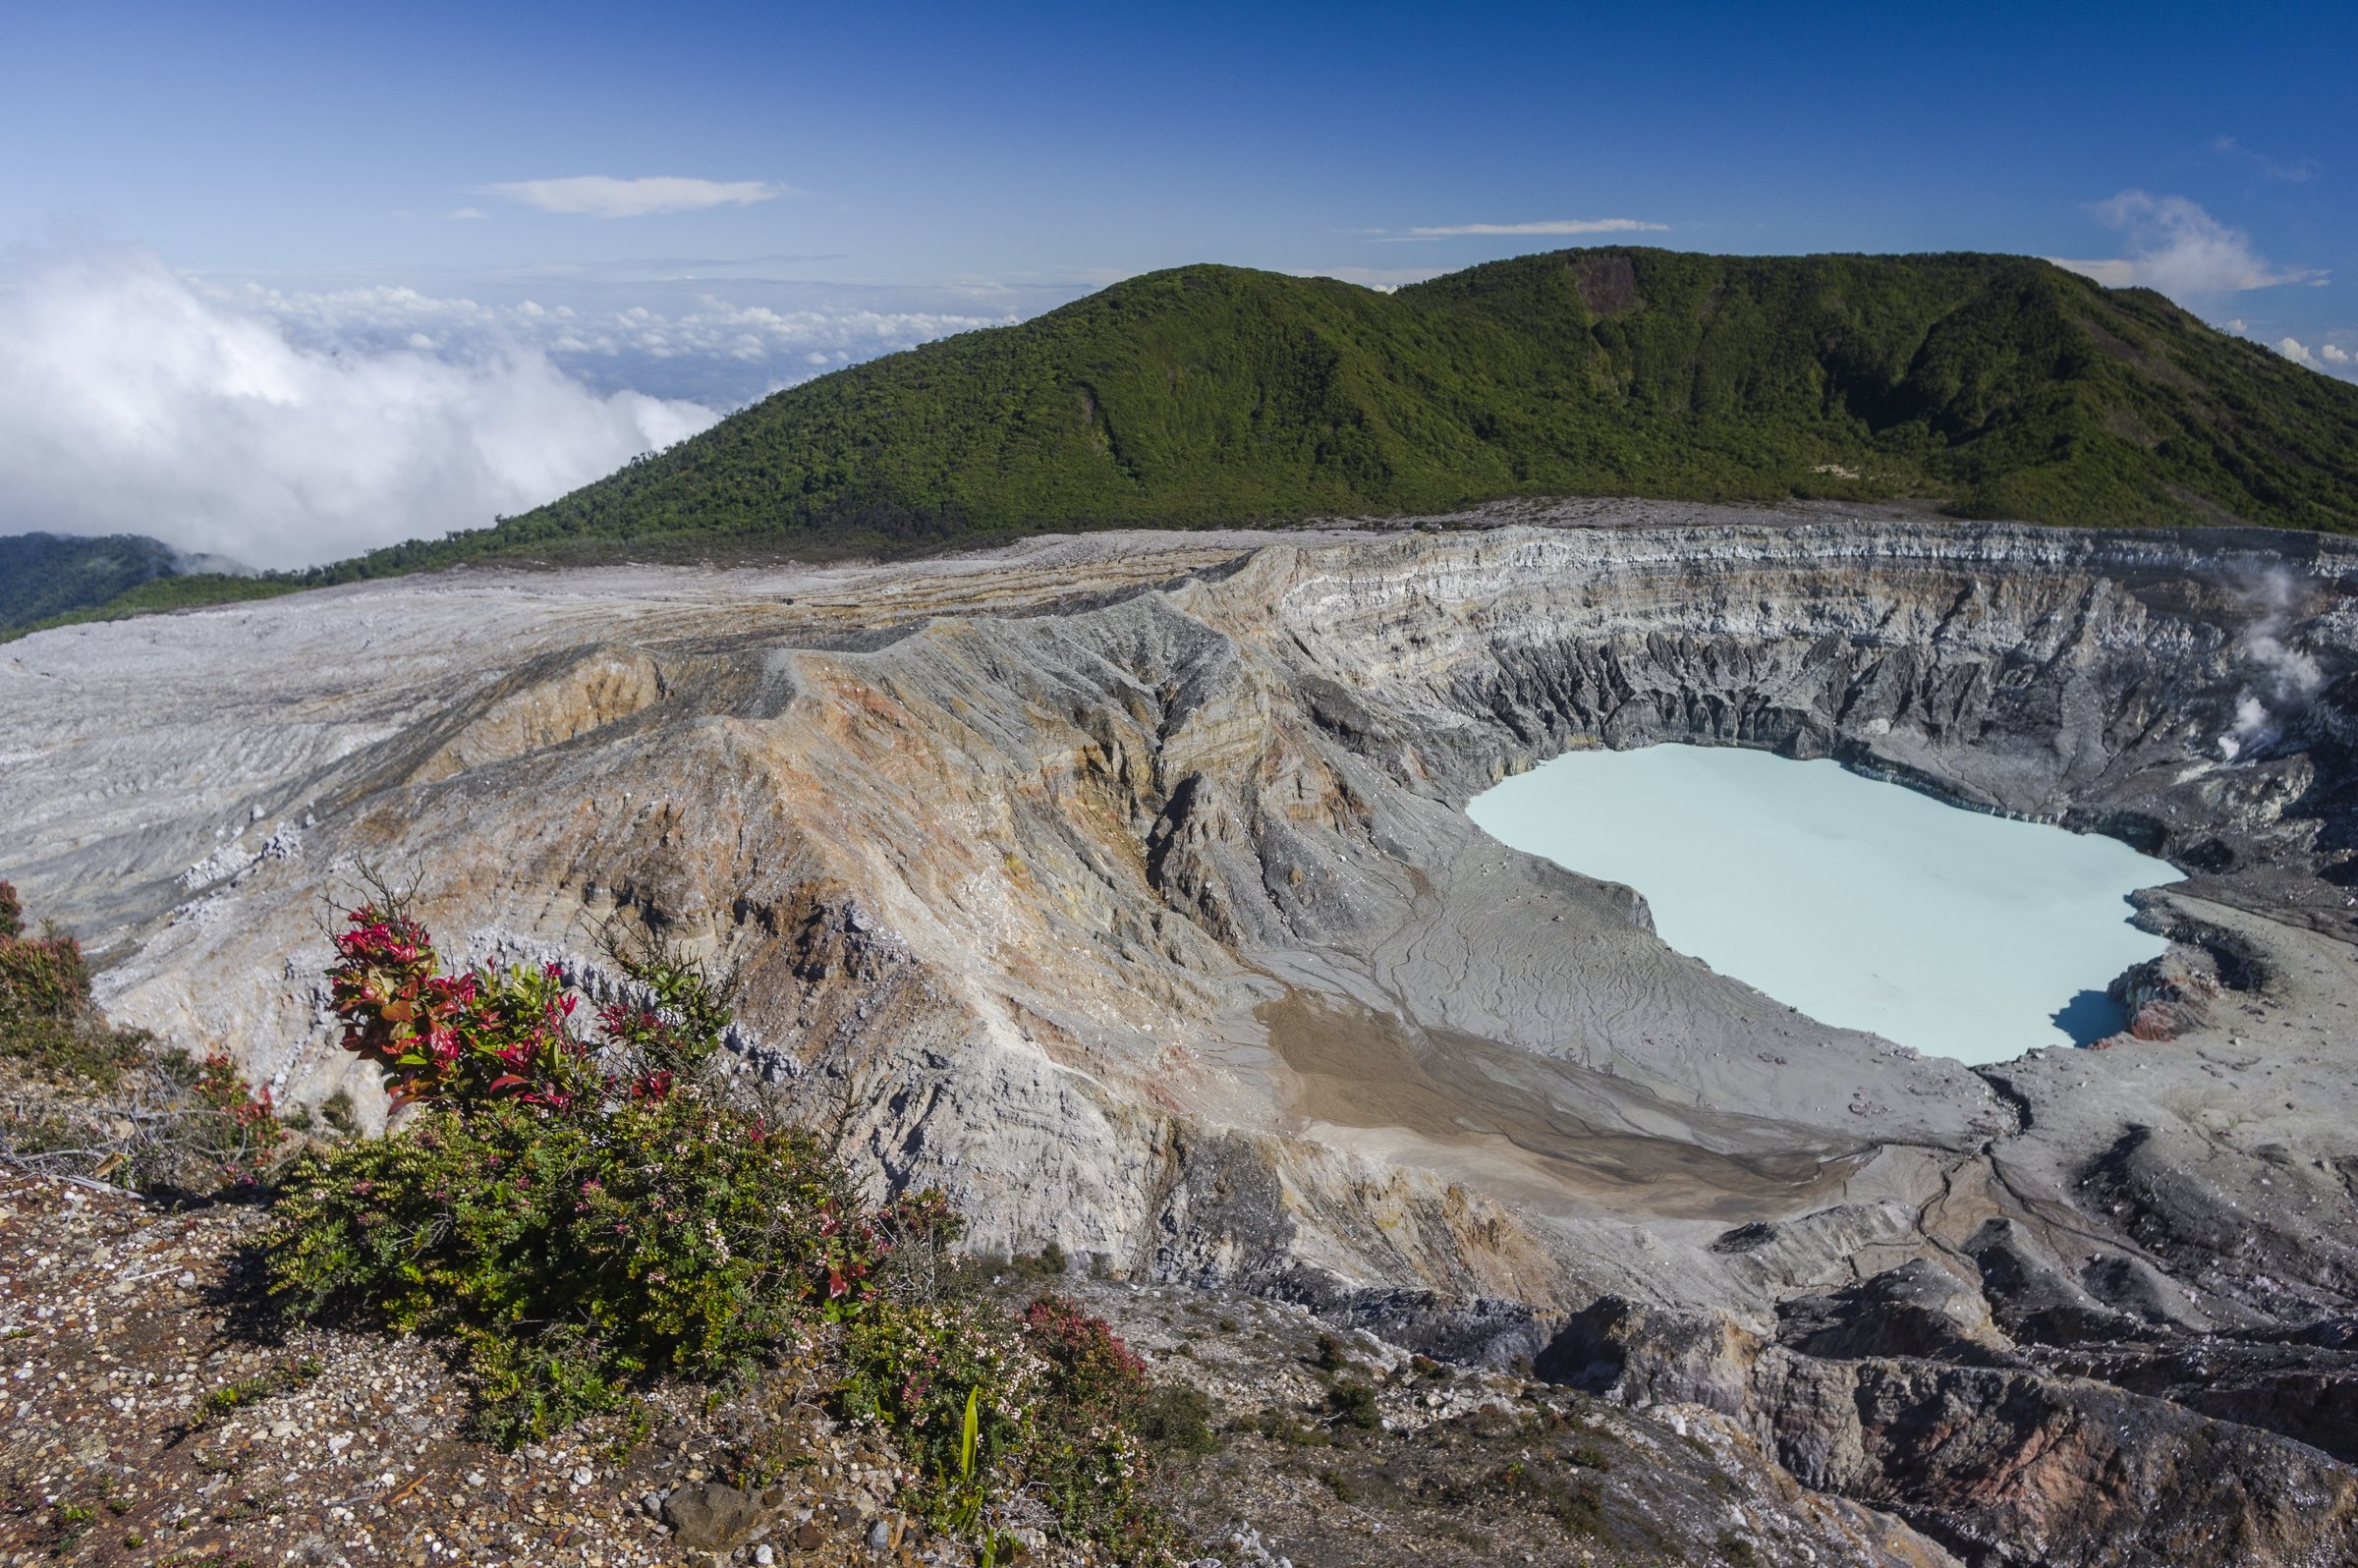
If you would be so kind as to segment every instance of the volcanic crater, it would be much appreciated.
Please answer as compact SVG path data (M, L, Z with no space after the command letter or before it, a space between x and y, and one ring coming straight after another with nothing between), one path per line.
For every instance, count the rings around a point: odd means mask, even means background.
M741 973L736 1065L803 1112L850 1116L878 1188L945 1187L989 1247L1059 1246L1109 1275L1266 1292L1443 1358L1536 1361L1544 1373L1632 1402L1694 1401L1736 1418L1806 1485L1893 1511L1973 1562L2338 1563L2358 1549L2358 1133L2352 1126L2358 545L2273 532L2092 532L1887 517L1600 502L1282 532L1109 532L899 565L462 571L35 636L0 653L9 874L101 952L109 1011L189 1044L232 1048L284 1102L349 1091L383 1117L327 1025L323 914L366 867L416 888L420 914L471 958L552 961L600 989L599 929L641 924ZM1497 845L1462 810L1491 782L1571 749L1671 742L1824 756L1957 803L2116 836L2185 871L2139 906L2171 950L2114 982L2133 1028L2103 1050L2045 1049L1978 1070L1820 1024L1657 941L1643 897Z

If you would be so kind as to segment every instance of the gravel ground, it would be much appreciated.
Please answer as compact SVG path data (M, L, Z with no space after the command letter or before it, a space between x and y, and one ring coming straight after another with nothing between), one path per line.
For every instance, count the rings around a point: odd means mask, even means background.
M730 1400L680 1387L654 1392L643 1429L596 1422L508 1455L468 1437L466 1390L427 1343L318 1327L273 1336L253 1310L236 1260L263 1215L244 1203L179 1207L48 1177L0 1174L0 1340L8 1418L0 1448L0 1563L146 1564L203 1568L283 1564L655 1565L971 1564L972 1551L927 1531L895 1504L910 1475L873 1439L828 1421L815 1401L822 1378L790 1365ZM1146 1352L1154 1375L1207 1396L1217 1451L1167 1459L1164 1485L1204 1568L1396 1564L1944 1564L1947 1560L1891 1519L1801 1490L1725 1419L1692 1407L1631 1412L1497 1371L1444 1368L1284 1304L1203 1291L1069 1277L1056 1281ZM1021 1559L1039 1568L1085 1568L1095 1554L1037 1538ZM1012 1271L998 1283L1013 1298L1040 1284Z
M747 1433L685 1389L656 1395L652 1436L618 1455L615 1431L588 1426L576 1436L505 1455L465 1435L466 1394L444 1362L419 1341L308 1328L275 1340L255 1332L234 1274L236 1249L260 1223L257 1208L226 1204L184 1210L38 1177L0 1177L0 1314L9 1420L0 1446L0 1560L13 1563L254 1564L579 1564L599 1568L709 1561L685 1551L641 1499L709 1480L741 1453ZM901 1475L882 1454L808 1413L764 1428L764 1450L793 1472L764 1541L747 1545L743 1558L918 1563L954 1560L890 1504ZM880 1524L884 1550L867 1549Z

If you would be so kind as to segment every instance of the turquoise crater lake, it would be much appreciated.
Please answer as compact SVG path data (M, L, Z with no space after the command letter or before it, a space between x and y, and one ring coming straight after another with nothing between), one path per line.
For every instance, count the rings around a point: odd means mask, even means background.
M2088 1043L2123 1027L2104 988L2125 968L2162 952L2163 941L2129 924L2128 892L2179 880L2176 868L2108 838L1955 809L1918 792L1852 773L1831 760L1797 762L1756 750L1661 745L1628 752L1574 752L1497 784L1467 807L1476 823L1505 844L1591 876L1631 885L1646 897L1664 942L1826 1024L1873 1032L1900 1044L1977 1064L2010 1059L2035 1046Z

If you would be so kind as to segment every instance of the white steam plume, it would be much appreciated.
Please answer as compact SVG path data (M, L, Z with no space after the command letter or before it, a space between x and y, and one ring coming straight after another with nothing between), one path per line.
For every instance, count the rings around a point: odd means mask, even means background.
M38 254L0 277L0 531L149 533L186 551L216 553L270 567L319 563L381 544L488 524L496 514L528 509L715 422L702 406L625 392L598 397L530 348L506 347L462 364L416 352L342 353L295 345L278 325L198 297L150 252L127 248Z
M2227 761L2271 745L2281 735L2284 723L2302 710L2325 683L2324 674L2312 656L2284 641L2296 588L2290 574L2274 569L2256 580L2246 590L2260 612L2238 641L2238 650L2249 668L2248 680L2238 697L2234 723L2216 743Z

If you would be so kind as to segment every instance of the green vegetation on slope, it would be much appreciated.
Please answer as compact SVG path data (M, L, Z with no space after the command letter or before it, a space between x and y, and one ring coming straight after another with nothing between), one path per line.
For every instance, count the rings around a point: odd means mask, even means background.
M213 573L200 573L155 578L95 605L14 626L0 627L0 643L60 626L126 619L139 615L271 597L319 585L324 579L309 573L247 576Z
M138 587L175 572L175 553L158 540L136 535L84 537L32 532L0 537L0 632L100 604Z
M248 1183L260 1173L283 1140L266 1092L256 1092L225 1054L193 1057L160 1045L144 1032L113 1027L90 1001L90 969L74 937L49 927L28 934L16 888L0 880L0 1162L81 1180L109 1180L161 1195L195 1196Z
M33 533L0 537L0 643L58 626L276 595L309 585L308 574L236 575L216 572L183 573L175 550L160 541L136 534L87 537Z
M2358 529L2358 390L2210 328L2152 291L2114 291L2034 258L1977 255L1731 258L1641 250L1563 252L1480 266L1386 296L1338 282L1202 265L1140 277L1022 325L969 333L845 370L774 396L697 437L497 528L383 550L328 574L375 576L488 555L546 554L731 535L795 551L928 545L1040 528L1195 524L1430 511L1519 495L1625 495L1716 500L1934 495L1965 515L2116 527L2240 522L2333 531Z

